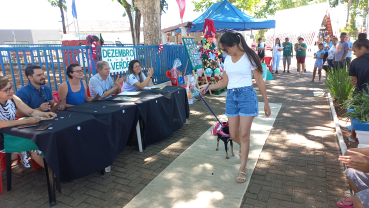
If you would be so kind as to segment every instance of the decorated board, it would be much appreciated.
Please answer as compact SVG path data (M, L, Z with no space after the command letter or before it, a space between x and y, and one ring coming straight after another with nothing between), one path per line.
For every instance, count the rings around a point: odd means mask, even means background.
M108 62L110 67L110 73L114 73L127 72L129 64L130 61L135 59L134 54L135 56L134 50L133 48L129 48L123 47L125 48L117 47L119 48L106 47L102 47L101 50L102 60Z
M193 70L201 68L203 68L202 60L201 57L200 52L199 52L194 38L188 37L183 37L182 40L189 58L190 64L191 62L192 68Z

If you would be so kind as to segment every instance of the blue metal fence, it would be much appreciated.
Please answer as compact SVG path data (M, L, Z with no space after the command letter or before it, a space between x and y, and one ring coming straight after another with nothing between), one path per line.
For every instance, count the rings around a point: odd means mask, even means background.
M0 64L1 70L4 76L11 76L16 91L18 89L28 83L28 81L24 74L24 70L29 64L42 66L41 67L46 71L48 83L47 84L53 91L57 91L60 84L67 80L66 69L67 66L72 63L79 63L83 69L85 74L84 78L87 84L92 76L96 73L95 62L88 54L92 54L92 48L89 46L70 46L66 47L60 46L45 46L43 47L35 47L31 46L23 47L0 47ZM162 51L158 54L159 46L138 46L128 47L134 49L135 53L135 59L139 60L146 75L146 70L152 67L154 68L154 84L161 83L169 80L166 76L166 71L172 68L174 60L179 57L183 65L177 68L180 72L184 73L187 62L188 64L186 74L190 74L192 70L191 65L188 62L188 58L184 46L180 45L165 45ZM101 47L98 47L98 62L101 58L100 53ZM106 47L116 48L118 46L103 46ZM112 74L112 76L115 80L117 74Z

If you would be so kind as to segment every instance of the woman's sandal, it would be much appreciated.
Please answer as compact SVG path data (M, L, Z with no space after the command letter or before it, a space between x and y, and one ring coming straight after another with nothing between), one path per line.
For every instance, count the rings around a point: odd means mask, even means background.
M246 173L241 171L238 172L241 173L245 175L245 177L237 177L236 181L237 179L237 183L244 183L246 180ZM240 179L244 180L242 182L238 182L239 178Z
M341 207L342 208L353 208L353 202L349 200L348 201L348 197L341 199L337 202L337 206ZM349 204L342 204L344 203L351 203Z

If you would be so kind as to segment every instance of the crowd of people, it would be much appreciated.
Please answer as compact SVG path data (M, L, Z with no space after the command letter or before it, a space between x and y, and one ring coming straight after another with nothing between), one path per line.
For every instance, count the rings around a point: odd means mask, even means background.
M68 80L60 85L59 90L59 99L61 103L57 109L62 111L75 105L80 105L93 100L98 94L101 100L109 98L114 94L118 94L121 91L136 91L152 84L153 68L149 69L147 73L147 78L144 74L139 61L135 60L130 62L128 72L126 76L118 77L114 82L110 74L110 68L108 63L104 61L100 61L96 63L97 73L89 80L89 89L91 97L88 94L87 84L84 80L84 72L79 64L70 64L67 68L66 72ZM27 124L34 124L39 122L42 117L54 119L57 115L49 110L58 104L53 98L52 91L45 83L46 81L44 71L40 66L34 65L29 65L25 70L25 75L28 80L28 84L22 87L14 94L12 85L7 77L0 76L0 128L12 127ZM43 167L42 151L36 149L29 151L32 158ZM30 167L28 152L19 152L21 161L26 168ZM4 135L0 134L0 152L5 152L4 141ZM17 119L19 118L28 118L26 119Z

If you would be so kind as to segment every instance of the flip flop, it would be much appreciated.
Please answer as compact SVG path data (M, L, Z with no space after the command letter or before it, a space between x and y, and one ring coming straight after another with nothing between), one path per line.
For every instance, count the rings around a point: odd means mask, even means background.
M345 205L340 202L341 201L340 199L337 203L337 207L338 206L342 208L353 208L354 206L353 207L353 202L349 200L348 201L348 197L347 197L342 200L343 202L352 203L348 205Z
M246 180L246 173L241 171L237 172L240 173L241 173L245 175L245 177L237 177L237 179L235 180L241 179L244 181L242 182L238 182L237 180L237 183L244 183Z

